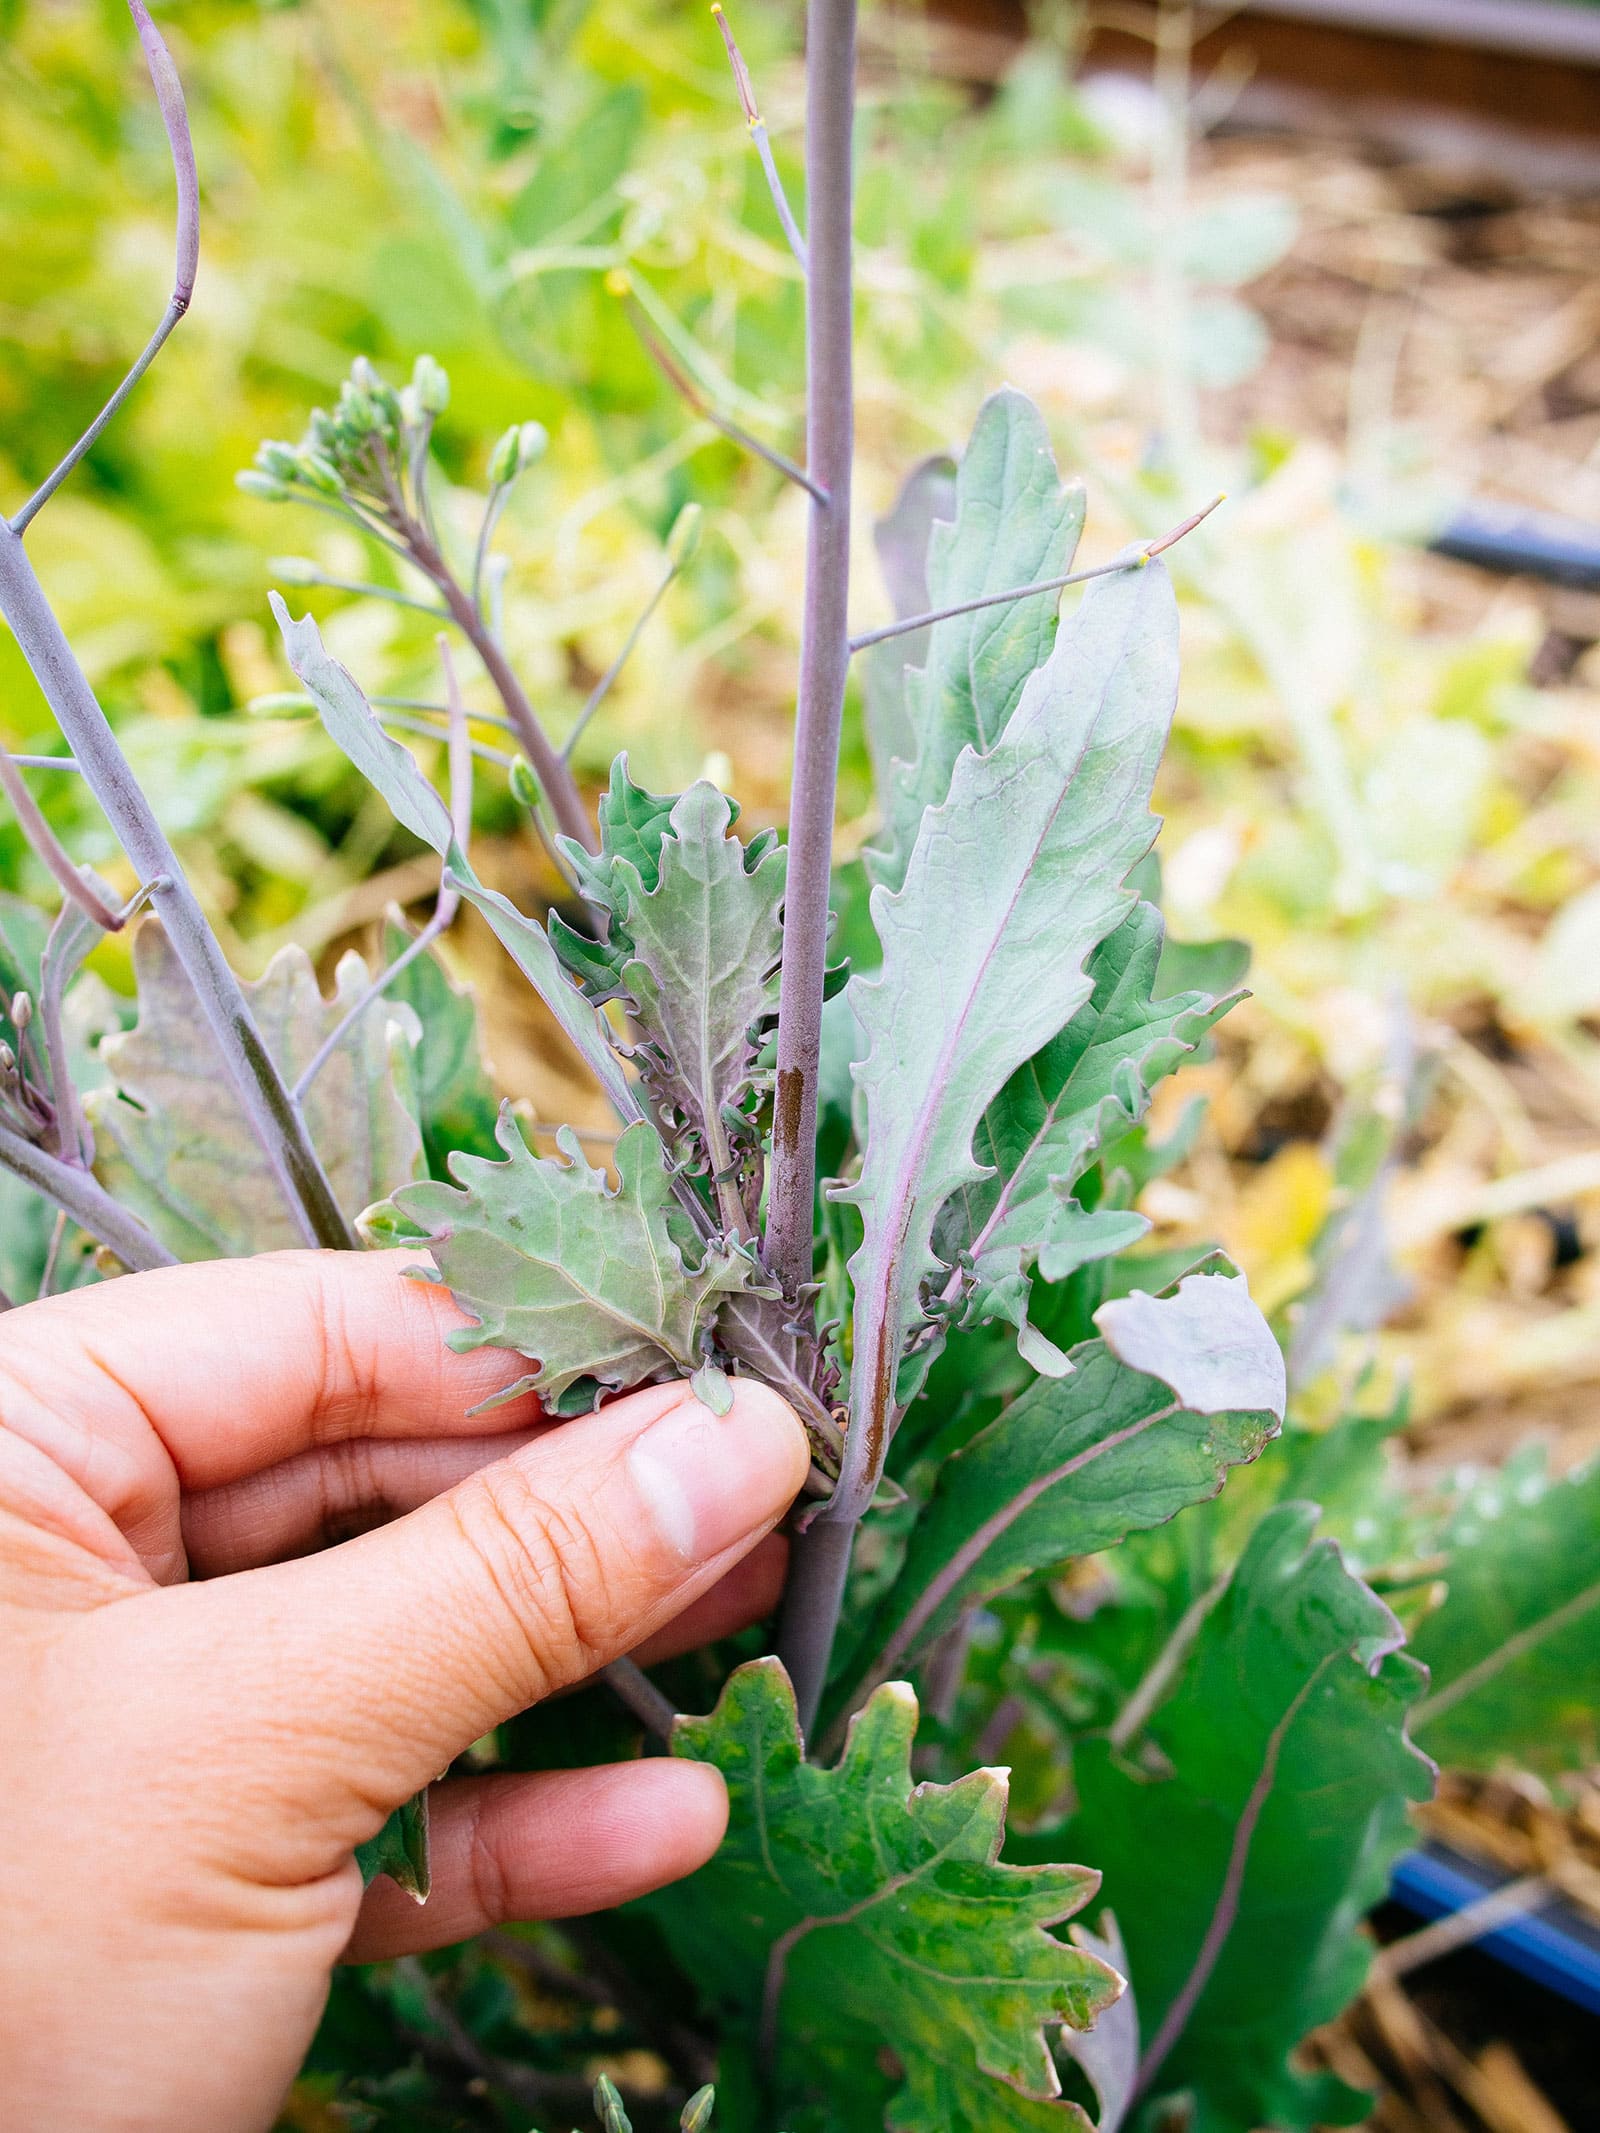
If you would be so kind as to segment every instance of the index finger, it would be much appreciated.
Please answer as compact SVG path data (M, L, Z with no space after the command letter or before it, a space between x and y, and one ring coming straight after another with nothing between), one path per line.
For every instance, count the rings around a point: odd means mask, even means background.
M402 1253L293 1252L154 1270L24 1307L0 1318L0 1385L7 1391L6 1420L57 1460L120 1523L134 1499L174 1476L185 1491L219 1487L300 1453L355 1437L433 1437L527 1427L542 1411L531 1394L470 1420L469 1411L527 1375L530 1364L510 1351L485 1348L458 1355L444 1345L447 1332L468 1322L441 1287L406 1277L416 1260ZM102 1457L109 1439L124 1456L121 1462Z

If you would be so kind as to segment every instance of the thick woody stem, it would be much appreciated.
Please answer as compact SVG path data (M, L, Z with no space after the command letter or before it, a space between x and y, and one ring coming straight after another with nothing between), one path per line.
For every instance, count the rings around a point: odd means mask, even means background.
M836 779L844 692L850 655L848 619L850 489L853 441L852 366L852 144L855 60L855 0L814 0L808 22L806 143L808 256L807 345L808 470L828 500L813 500L809 529L780 995L772 1183L765 1246L766 1262L791 1299L800 1297L812 1277L818 1063L827 948ZM779 1641L807 1725L819 1702L839 1611L853 1528L828 1519L826 1508L796 1543Z

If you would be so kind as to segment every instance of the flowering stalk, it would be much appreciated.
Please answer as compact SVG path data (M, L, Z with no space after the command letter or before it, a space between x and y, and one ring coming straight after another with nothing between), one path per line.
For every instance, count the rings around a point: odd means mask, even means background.
M835 793L844 693L850 654L848 616L850 503L853 444L852 355L852 184L856 9L853 0L815 0L808 21L806 140L808 253L807 308L807 470L827 495L812 502L809 526L779 1014L771 1192L764 1246L765 1263L796 1303L813 1278L817 1084L827 951ZM840 1607L853 1527L828 1518L826 1506L795 1545L779 1640L807 1724L819 1701Z

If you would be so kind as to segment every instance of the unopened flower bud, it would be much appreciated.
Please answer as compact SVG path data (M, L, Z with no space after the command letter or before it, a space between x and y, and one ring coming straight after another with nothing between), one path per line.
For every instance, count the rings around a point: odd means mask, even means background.
M14 995L11 1006L10 1019L19 1037L28 1029L33 1017L33 1004L30 994L25 990L20 990Z
M337 411L340 424L348 432L357 438L364 437L381 428L383 420L381 407L375 397L347 383L341 392Z
M520 428L514 425L502 434L491 452L488 467L489 480L496 485L503 485L513 479L517 471L520 454Z
M16 1055L8 1043L0 1040L0 1079L10 1080L15 1077L17 1064Z
M508 779L511 794L517 803L532 813L541 805L541 790L535 774L527 758L520 754L514 757L509 768Z
M548 447L549 437L545 426L536 420L530 420L521 425L519 431L519 471L527 469L542 459Z
M380 383L378 375L370 360L365 355L357 355L351 363L350 380L357 390L366 393L375 393Z
M319 583L322 574L317 564L311 558L289 555L269 558L268 573L284 584L307 586Z
M254 469L240 471L235 476L235 486L242 492L262 500L276 502L292 500L293 492L286 483Z
M669 562L675 570L682 571L693 557L698 547L703 518L702 506L691 501L679 512L668 535L666 551Z
M444 369L431 355L421 354L416 359L413 370L412 385L424 412L435 416L444 413L450 403L450 380Z
M303 449L297 454L296 464L301 478L323 493L333 495L341 493L343 486L342 478L333 462L318 451Z
M535 420L510 427L497 441L489 461L489 477L496 485L505 485L543 456L548 444L548 434L543 425Z
M258 469L279 480L292 481L297 471L295 447L285 442L268 439L257 449L254 463Z

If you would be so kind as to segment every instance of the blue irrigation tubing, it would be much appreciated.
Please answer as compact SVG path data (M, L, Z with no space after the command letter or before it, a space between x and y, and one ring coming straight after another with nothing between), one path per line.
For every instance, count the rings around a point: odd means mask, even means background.
M1544 1907L1517 1916L1468 1944L1589 2012L1600 2016L1600 1932L1557 1898ZM1453 1915L1493 1891L1500 1880L1439 1847L1429 1846L1404 1854L1391 1874L1391 1900L1425 1920Z
M1481 501L1462 505L1428 543L1435 553L1488 570L1537 579L1583 590L1600 590L1600 523Z

